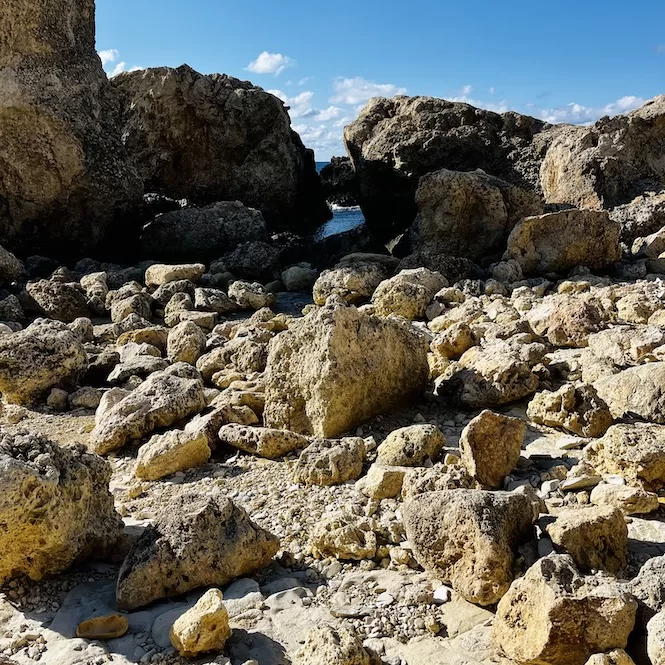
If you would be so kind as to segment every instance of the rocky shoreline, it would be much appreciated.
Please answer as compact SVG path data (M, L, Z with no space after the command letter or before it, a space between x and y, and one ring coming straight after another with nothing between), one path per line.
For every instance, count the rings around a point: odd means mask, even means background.
M0 8L0 134L0 662L4 665L127 665L131 663L274 665L664 665L665 653L665 96L635 111L585 127L553 126L512 112L500 115L459 103L421 97L372 100L345 132L349 159L336 159L318 178L312 153L302 144L281 101L256 86L221 74L204 76L186 66L131 72L107 81L94 50L94 2L36 0ZM331 215L327 203L361 206L368 226L319 241L311 232Z

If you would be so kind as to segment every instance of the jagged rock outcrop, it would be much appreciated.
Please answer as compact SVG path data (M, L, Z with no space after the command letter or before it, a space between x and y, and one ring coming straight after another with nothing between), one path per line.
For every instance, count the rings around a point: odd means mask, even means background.
M541 182L544 195L548 203L567 204L590 208L609 208L630 202L638 195L646 191L662 190L665 179L665 164L662 157L665 144L665 95L660 95L638 109L612 118L605 117L591 126L569 126L561 128L548 150L541 167Z
M320 173L324 195L328 203L343 206L354 206L358 205L358 187L352 162L348 157L332 157L331 162L324 167Z
M401 97L391 99L379 98L371 99L356 121L345 128L345 143L355 169L359 185L360 203L368 225L377 236L386 239L394 238L414 221L417 211L414 197L420 178L426 174L443 168L458 171L481 169L512 184L539 191L539 175L540 161L550 138L547 124L537 119L511 112L501 115L465 104L428 97Z
M110 552L121 533L121 520L114 508L113 498L108 489L111 476L111 466L96 455L87 453L82 446L62 447L43 437L24 431L14 434L2 428L0 432L0 534L0 584L14 576L24 574L37 581L49 574L61 572L76 561L89 556L102 556Z
M0 241L11 251L70 255L98 246L111 229L141 205L142 188L137 172L128 161L121 142L117 96L107 80L95 50L94 0L35 0L31 2L4 2L0 8L0 124Z
M163 67L122 74L113 79L113 85L121 93L123 102L123 133L127 150L133 159L148 190L200 202L238 200L261 211L269 224L302 229L312 228L330 217L315 168L313 153L304 147L298 135L291 129L289 115L281 100L256 86L222 74L202 75L186 65L175 68Z

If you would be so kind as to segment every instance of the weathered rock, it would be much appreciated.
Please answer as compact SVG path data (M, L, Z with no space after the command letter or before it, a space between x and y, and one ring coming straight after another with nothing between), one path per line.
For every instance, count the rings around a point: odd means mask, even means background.
M80 317L86 317L90 315L86 297L78 284L62 283L50 280L40 280L36 282L29 282L26 286L26 291L37 305L41 314L49 318L69 323Z
M469 171L479 169L517 185L538 189L540 153L546 145L546 140L540 146L532 145L533 138L549 126L541 121L511 112L501 115L465 104L427 97L396 97L392 99L376 98L370 101L353 124L345 128L345 144L354 166L359 186L360 203L369 227L382 239L394 238L411 224L416 216L415 194L420 178L428 173L444 168L454 171Z
M575 567L571 558L566 555L550 555L537 561L527 572L525 576L515 581L499 603L493 627L493 640L508 657L519 663L546 663L550 665L583 665L591 655L617 648L625 648L634 625L637 603L631 596L612 583L594 586L591 578L584 578Z
M366 455L365 441L359 437L347 437L339 440L319 439L314 440L300 455L294 469L293 476L294 481L308 485L319 485L324 486L340 484L350 480L355 480L361 475Z
M429 468L425 467L410 468L404 476L402 490L402 498L406 499L415 496L428 492L461 489L477 489L477 483L462 464L443 464L439 463ZM403 467L390 467L394 469L400 469Z
M582 348L587 346L590 335L600 332L606 325L598 307L575 296L568 296L556 295L545 298L540 305L533 308L525 315L535 333L542 337L546 337L551 344L558 347Z
M194 305L196 309L211 311L220 314L227 314L236 311L237 307L236 303L231 300L228 295L219 289L209 288L197 288L194 293Z
M167 354L169 359L174 362L185 362L194 365L201 355L205 352L206 346L206 336L199 326L189 321L185 321L177 325L169 331L167 342Z
M140 205L142 190L136 171L128 164L121 141L117 99L106 78L95 49L95 1L74 2L66 0L55 7L45 0L20 5L3 4L0 16L3 37L0 43L0 88L4 93L0 106L0 133L3 137L2 164L0 171L0 238L5 248L22 253L73 254L99 245L113 225Z
M205 266L201 263L193 263L191 264L155 264L150 266L145 273L145 282L148 287L157 287L178 280L187 280L192 282L196 282L202 277L205 272Z
M308 292L313 288L318 276L318 271L307 263L302 263L297 265L291 266L281 272L281 280L287 292Z
M450 365L437 384L437 395L450 394L463 405L472 408L483 408L507 404L520 400L536 391L540 380L532 370L536 358L530 358L531 352L526 348L524 353L503 341L497 341L483 347L475 346L465 352L457 363ZM534 348L538 356L541 351ZM540 345L524 345L535 347Z
M324 625L313 628L308 634L304 645L295 655L294 665L371 665L372 660L359 639L354 636L347 628Z
M116 591L117 604L120 609L129 610L146 605L158 599L173 597L202 586L222 586L233 580L268 564L279 548L279 542L276 537L254 524L244 511L219 492L198 494L193 490L174 495L163 508L153 526L147 528L132 547L119 572Z
M229 623L229 614L223 602L223 593L218 589L210 589L201 597L195 605L180 616L174 623L170 632L171 642L180 655L186 657L195 657L202 653L222 651L232 633Z
M469 325L463 322L459 322L453 324L442 332L436 335L432 341L430 347L434 354L446 359L457 359L470 348L476 345L477 341L475 336Z
M409 471L409 467L403 467L385 466L375 463L370 466L366 475L356 483L356 487L365 495L373 499L380 500L399 496L402 491L405 475Z
M344 560L354 560L373 559L376 553L377 541L376 535L372 530L369 522L358 517L345 515L340 513L323 520L316 524L310 535L310 545L314 556L321 558L331 556Z
M651 618L647 626L647 653L652 665L665 665L665 610Z
M622 513L628 515L645 513L649 513L658 509L659 505L658 496L656 493L647 491L642 489L625 485L619 485L607 483L602 483L593 488L590 497L590 502L596 505L608 506L620 509Z
M665 556L659 556L650 559L644 564L635 578L628 583L627 589L638 601L637 627L642 629L646 627L648 621L658 613L665 610Z
M96 425L90 436L90 448L101 455L122 447L130 440L139 439L156 429L166 427L187 416L200 412L206 406L202 380L195 378L186 378L176 375L178 365L173 366L166 371L152 374L130 394L120 400L96 419Z
M619 240L621 230L619 224L610 220L607 212L591 210L565 210L558 212L526 218L516 225L508 238L507 249L504 259L513 259L517 261L525 274L544 274L552 272L565 273L577 266L585 266L591 269L602 269L619 260L621 256Z
M593 383L598 395L608 406L614 418L619 419L625 415L631 413L651 422L665 424L665 393L662 388L665 383L665 362L655 362L636 367L632 367L613 375L602 378Z
M665 193L661 192L656 193L646 192L628 203L615 207L609 211L610 218L620 223L622 230L621 239L629 245L636 239L645 237L657 232L665 226Z
M463 430L460 439L460 449L462 461L472 476L482 485L487 488L501 488L505 478L516 466L520 458L521 448L526 430L526 424L520 419L506 416L485 410L471 421Z
M569 204L587 208L608 208L629 202L647 186L649 181L661 183L665 180L665 169L660 161L660 147L665 137L665 96L658 96L635 111L612 118L603 118L590 127L569 126L562 128L554 139L546 154L541 167L541 181L544 195L548 203Z
M328 203L340 206L349 207L357 206L359 197L358 188L354 170L351 161L348 157L332 157L330 163L325 166L320 172L321 181L324 195Z
M421 251L459 256L478 261L503 252L510 232L522 218L541 214L543 210L541 201L538 195L480 171L460 172L444 169L425 175L420 180L416 196L418 215L410 233L411 246Z
M416 496L405 502L402 510L407 537L413 548L416 559L435 578L452 584L453 588L468 601L480 605L493 605L506 593L513 579L513 568L516 548L533 537L534 513L530 500L524 495L502 492L457 489L450 491L430 492Z
M276 300L276 296L266 290L264 286L257 282L252 283L239 280L234 282L229 286L228 293L229 297L233 300L240 309L255 310L259 310L265 307L270 307Z
M316 305L324 305L328 297L334 294L339 296L348 303L355 304L370 299L376 289L388 276L386 269L380 263L370 262L358 262L350 265L340 266L330 270L323 271L316 281L313 288L313 298Z
M607 405L598 395L594 387L587 384L574 385L566 384L555 392L545 391L537 394L528 404L527 415L532 422L552 427L560 427L580 436L591 437L601 437L613 423L613 418Z
M161 260L191 261L212 260L235 249L240 243L256 240L263 240L266 236L266 224L261 212L253 208L246 207L239 201L220 201L201 208L194 207L171 211L159 216L143 227L141 241L145 254Z
M556 521L547 527L547 532L554 544L570 555L580 569L588 571L593 570L606 570L614 574L625 568L627 560L628 538L628 531L623 514L619 509L605 506L598 507L574 508L563 510L558 513Z
M61 447L44 437L23 431L15 434L0 429L0 525L0 584L19 574L24 574L37 581L47 575L62 572L77 560L93 556L98 557L110 553L121 532L121 521L114 509L113 498L108 489L112 469L105 461L95 455L86 453L81 446Z
M631 485L655 491L665 486L665 458L662 453L665 448L665 426L643 423L619 424L610 427L604 436L585 447L585 457L599 472L608 475L620 475Z
M16 256L0 245L0 284L3 285L10 284L20 278L25 272L25 265Z
M126 298L118 299L114 301L111 307L111 319L113 323L120 324L128 317L135 315L145 320L149 320L151 316L152 304L152 300L148 294L144 293L137 293Z
M599 654L595 654L589 658L585 665L636 665L630 657L623 649L615 649L606 653Z
M299 449L305 448L309 442L307 438L289 430L257 427L251 427L235 424L226 424L219 431L219 438L221 442L249 453L270 459L276 459L284 456Z
M211 449L206 434L200 431L191 431L188 427L183 430L172 430L162 434L154 435L148 442L141 446L138 452L136 467L134 473L139 478L147 480L157 480L177 472L200 467L210 459Z
M447 281L442 275L424 268L409 270L404 270L390 279L380 283L374 292L372 299L375 311L378 315L385 316L396 314L409 319L424 318L426 309L438 291L447 286Z
M38 320L26 329L9 335L0 336L0 390L5 401L17 404L29 404L52 387L60 385L69 387L75 385L77 380L87 367L87 357L83 346L65 324L52 321Z
M589 336L587 352L588 356L594 356L586 360L587 364L600 361L622 368L640 363L656 348L665 344L665 331L659 327L654 325L627 326L623 325L604 330Z
M353 306L346 306L341 299L331 299L326 306L298 321L270 342L266 373L266 407L264 416L266 425L321 437L333 436L344 432L379 413L386 412L425 389L428 375L426 342L407 324L362 313Z
M438 460L446 443L446 439L440 429L434 425L420 424L397 429L390 433L384 441L378 448L377 455L377 462L382 465L393 466L403 466L410 467L423 465L429 459L434 462Z
M315 169L313 153L305 149L298 135L291 129L288 112L280 99L249 83L219 74L203 75L184 65L176 69L162 67L135 73L125 73L114 78L113 85L122 95L124 113L122 130L128 152L134 160L148 190L166 193L170 196L204 202L238 200L248 206L260 209L269 224L293 225L301 229L312 228L330 217ZM205 135L205 142L195 139Z

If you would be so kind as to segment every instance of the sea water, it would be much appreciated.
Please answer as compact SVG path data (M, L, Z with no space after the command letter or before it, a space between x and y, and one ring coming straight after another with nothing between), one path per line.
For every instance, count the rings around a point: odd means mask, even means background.
M316 231L315 236L317 239L321 239L355 229L365 223L363 214L359 206L340 206L332 203L331 208L333 214L333 218L324 224ZM316 165L318 172L330 162L317 162Z

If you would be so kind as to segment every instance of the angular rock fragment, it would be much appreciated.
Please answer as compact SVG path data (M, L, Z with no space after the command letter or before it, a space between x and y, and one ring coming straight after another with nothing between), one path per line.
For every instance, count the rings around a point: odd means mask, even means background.
M513 493L458 489L421 494L406 501L403 507L403 516L407 537L413 548L416 559L435 578L451 584L456 591L470 602L484 606L496 603L507 591L513 579L513 567L517 547L533 537L534 512L530 501L526 496Z
M379 464L393 466L422 466L428 458L434 462L438 460L446 443L446 438L437 426L426 424L403 427L390 433L383 443L378 447L377 460Z
M119 401L97 418L95 427L90 436L90 448L99 454L104 454L122 447L130 440L139 439L158 428L166 427L185 417L199 412L205 408L205 397L201 379L181 377L168 371L151 374L140 386Z
M38 320L24 330L0 337L0 391L7 402L18 404L29 404L52 387L60 385L72 387L87 368L88 362L84 348L80 342L64 323L52 321Z
M270 342L266 374L266 399L265 422L269 426L322 437L336 436L380 413L386 412L424 390L428 379L427 344L408 324L368 315L336 299L293 325Z
M63 448L42 436L23 431L15 434L0 428L0 584L20 574L24 574L35 580L66 570L75 561L88 557L99 557L110 553L121 533L121 521L114 508L113 498L108 489L112 468L98 456L85 452L81 446Z
M340 484L350 480L355 480L361 475L366 455L365 441L359 437L347 437L339 440L315 439L300 455L294 469L293 476L294 481L308 485L317 485L324 486Z
M522 420L484 410L464 428L460 438L460 449L462 461L472 476L484 487L497 489L503 486L504 479L516 466L520 457L522 445L527 426Z
M268 564L279 548L278 539L252 522L244 511L218 491L203 495L191 490L177 494L164 505L154 524L143 533L132 547L119 572L116 591L117 604L120 609L129 610L141 607L159 599L173 597L202 586L222 586L236 578L252 572Z
M218 434L220 442L249 453L270 459L277 459L297 450L304 448L309 444L309 440L305 437L289 430L247 426L238 424L226 424L220 428Z
M634 625L637 604L633 597L612 582L597 586L593 584L593 579L582 576L568 555L551 555L537 561L527 572L525 576L515 581L499 603L493 627L493 640L508 657L519 663L546 663L550 665L584 665L591 655L617 648L625 648Z
M628 531L623 514L618 508L603 506L596 506L580 509L575 508L563 510L558 513L556 521L547 527L547 532L555 545L570 555L581 570L605 570L615 575L626 567L628 547Z

